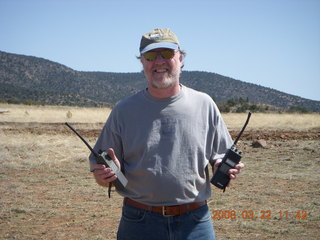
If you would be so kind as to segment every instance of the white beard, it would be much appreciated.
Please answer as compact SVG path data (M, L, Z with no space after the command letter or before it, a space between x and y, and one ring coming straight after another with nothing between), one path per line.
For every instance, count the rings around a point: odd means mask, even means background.
M159 79L161 80L155 78L151 79L149 79L149 83L150 82L152 87L158 89L165 89L169 88L173 86L179 81L181 71L180 69L171 73L167 72L165 78Z

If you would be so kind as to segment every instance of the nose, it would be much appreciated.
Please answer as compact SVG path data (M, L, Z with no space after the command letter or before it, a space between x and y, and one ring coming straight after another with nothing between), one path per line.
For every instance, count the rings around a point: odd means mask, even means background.
M161 56L160 52L158 52L155 60L153 61L157 64L161 64L165 62L165 59Z

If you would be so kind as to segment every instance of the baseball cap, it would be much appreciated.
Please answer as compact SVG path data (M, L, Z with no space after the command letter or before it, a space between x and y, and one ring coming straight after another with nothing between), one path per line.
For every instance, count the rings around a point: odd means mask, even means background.
M175 50L179 49L179 42L177 36L169 29L167 28L163 29L157 28L147 33L142 36L140 44L140 54L142 54L151 50L158 48L167 48Z

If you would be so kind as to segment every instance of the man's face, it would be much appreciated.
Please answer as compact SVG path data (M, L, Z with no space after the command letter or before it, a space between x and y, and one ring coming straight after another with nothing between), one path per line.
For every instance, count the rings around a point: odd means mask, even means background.
M148 81L148 86L153 88L160 89L166 89L171 87L179 83L179 78L181 71L182 61L182 57L179 51L169 50L170 51L174 51L174 54L172 58L166 59L161 55L161 51L166 51L169 49L160 48L162 49L155 49L149 52L157 52L156 58L152 61L148 61L146 55L141 55L141 62L143 66L144 73Z

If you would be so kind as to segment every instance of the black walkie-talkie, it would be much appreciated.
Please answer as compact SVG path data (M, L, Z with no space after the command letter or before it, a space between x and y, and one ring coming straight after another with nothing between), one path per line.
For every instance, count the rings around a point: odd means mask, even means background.
M217 187L221 189L225 190L230 180L230 177L228 172L230 168L235 168L235 166L240 162L242 155L241 157L241 152L238 152L237 148L236 150L236 145L247 125L251 116L251 112L249 112L248 115L246 122L230 149L228 149L224 156L215 173L211 180L211 183Z
M128 182L125 176L107 153L103 151L101 151L98 153L94 150L80 134L68 123L66 122L65 124L83 141L90 150L95 157L97 164L102 164L106 166L107 167L111 168L117 177L117 179L116 180L112 182L115 186L117 189L122 190L125 188ZM109 192L109 196L110 198L110 194Z

